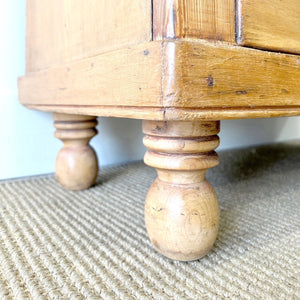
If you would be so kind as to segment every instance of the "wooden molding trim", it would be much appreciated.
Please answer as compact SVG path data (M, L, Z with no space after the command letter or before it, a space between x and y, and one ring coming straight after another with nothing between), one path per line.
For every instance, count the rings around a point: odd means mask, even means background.
M214 44L203 41L183 41L150 42L100 55L71 63L67 65L29 74L19 79L19 96L22 104L33 107L52 106L63 106L126 107L129 112L132 107L149 107L157 110L168 108L167 111L180 108L188 114L189 109L194 114L196 108L200 115L215 108L229 110L224 114L225 118L230 114L230 110L243 112L247 110L255 112L259 115L271 115L270 111L291 109L291 114L296 114L300 105L300 57L295 55L281 54L234 46L219 42ZM137 116L134 109L131 114L133 118ZM190 118L185 115L181 118ZM115 115L113 110L110 115Z
M297 107L267 107L245 108L210 108L206 109L194 108L177 108L141 107L108 106L92 106L74 105L70 106L62 105L26 105L26 108L44 111L71 114L94 115L106 117L135 118L134 119L165 121L178 120L184 120L188 121L197 120L206 120L211 121L215 120L238 119L263 118L295 116L300 115L300 105Z

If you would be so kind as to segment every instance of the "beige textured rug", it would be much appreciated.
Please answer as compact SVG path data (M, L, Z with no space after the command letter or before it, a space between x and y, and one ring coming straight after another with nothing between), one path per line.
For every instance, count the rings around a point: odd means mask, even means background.
M58 185L53 175L0 183L0 299L194 299L300 299L300 154L300 143L290 143L220 153L221 165L208 172L208 178L214 186L219 197L221 213L220 232L214 249L201 260L187 263L170 261L156 253L152 248L146 234L143 218L143 205L147 190L156 176L155 171L139 163L102 170L96 186L86 191L76 192L66 191Z

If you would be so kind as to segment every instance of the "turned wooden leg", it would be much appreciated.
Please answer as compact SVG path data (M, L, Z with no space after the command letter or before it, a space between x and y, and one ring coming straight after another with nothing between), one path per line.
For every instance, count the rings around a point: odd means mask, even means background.
M56 159L56 176L61 185L71 190L80 190L88 188L94 184L98 173L98 162L96 154L92 147L89 144L90 139L98 133L95 127L97 125L97 121L96 117L91 116L73 115L53 113L54 125L56 129L55 136L65 144L59 152Z
M146 199L145 208L145 222L150 239L157 251L172 259L186 261L198 259L205 255L212 247L216 239L219 225L219 211L217 197L213 188L205 178L206 170L219 164L218 155L213 151L219 144L218 134L220 127L219 121L193 121L189 122L175 121L164 122L160 121L143 121L143 130L146 135L144 139L144 144L148 149L144 158L146 164L157 169L158 177L151 186Z

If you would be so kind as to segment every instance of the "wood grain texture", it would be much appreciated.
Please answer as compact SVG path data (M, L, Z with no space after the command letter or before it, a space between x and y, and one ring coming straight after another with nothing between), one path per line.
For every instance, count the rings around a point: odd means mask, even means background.
M166 38L170 39L179 38L190 38L216 40L228 41L234 43L235 41L235 0L153 0L153 39L158 40Z
M157 106L161 105L161 44L158 42L137 45L136 46L117 50L50 69L28 74L19 80L20 94L20 101L24 104L72 105L100 105Z
M163 53L164 57L163 84L163 107L181 107L190 108L195 107L199 108L204 107L243 107L270 106L300 106L299 88L300 84L300 57L295 55L280 54L241 47L224 45L223 43L216 44L190 41L191 42L165 42Z
M96 135L97 131L95 128L97 124L96 117L92 116L75 115L67 114L61 114L53 113L54 125L56 129L55 133L55 137L61 140L65 144L59 152L56 159L56 168L55 166L57 180L66 188L72 190L78 190L87 189L95 183L98 173L98 162L96 153L89 144L90 139Z
M247 117L247 113L253 111L254 116L269 116L278 115L279 111L289 114L288 107L292 115L299 111L300 103L300 57L295 55L280 54L235 46L231 47L222 43L214 44L206 42L177 41L151 42L101 55L49 70L42 71L29 74L19 79L19 92L21 104L32 106L68 106L86 106L81 111L91 105L100 113L103 106L115 107L115 111L127 110L134 117L139 118L136 107L150 107L165 114L165 118L170 118L178 119L180 115L185 119L190 119L189 115L197 118L214 117L218 119L238 117L242 116ZM179 108L183 109L180 114L174 111ZM110 110L109 114L114 115L114 110Z
M259 0L237 0L237 21L238 33L237 38L240 45L277 51L296 53L300 53L300 0L267 0L263 1Z
M143 141L148 150L145 155L144 160L147 165L157 168L158 177L150 187L145 204L145 218L146 226L150 239L157 251L172 259L185 261L198 259L203 256L212 248L217 235L219 223L219 211L216 193L205 177L206 170L219 164L218 155L213 151L219 144L218 133L220 129L220 122L201 122L197 121L187 122L173 122L143 121L143 131L146 135Z
M151 0L111 0L107 1L89 0L27 0L27 45L26 68L27 72L35 71L63 64L73 60L87 57L108 51L139 43L139 42L151 40Z

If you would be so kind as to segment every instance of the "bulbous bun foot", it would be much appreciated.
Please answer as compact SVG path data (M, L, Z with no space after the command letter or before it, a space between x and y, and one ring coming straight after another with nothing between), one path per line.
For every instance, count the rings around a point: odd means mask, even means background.
M149 121L144 121L143 130L145 134L144 143L148 149L144 158L145 163L157 169L158 177L150 187L145 204L145 221L149 237L157 251L169 258L174 260L187 261L199 259L203 256L212 248L217 236L219 225L219 211L217 197L213 188L205 178L206 170L217 165L219 161L217 154L213 151L219 144L219 139L217 135L219 131L219 122L215 121L206 122L194 121L190 122L174 121L165 122Z
M217 236L219 225L219 211L217 197L214 190L207 180L201 182L196 184L187 185L173 184L156 179L149 190L146 200L145 207L145 221L149 237L157 251L169 258L174 260L187 261L199 259L207 253L212 248Z
M60 184L66 188L72 190L81 190L86 189L92 186L95 182L97 177L98 171L98 163L96 154L92 147L88 146L77 146L75 147L65 147L60 150L57 156L56 161L56 177Z
M54 125L56 128L55 136L63 141L64 145L62 149L59 152L56 159L56 176L61 185L70 190L81 190L89 188L95 183L98 172L98 161L96 153L89 144L90 139L97 134L95 127L97 123L96 117L84 116L78 115L54 114Z

